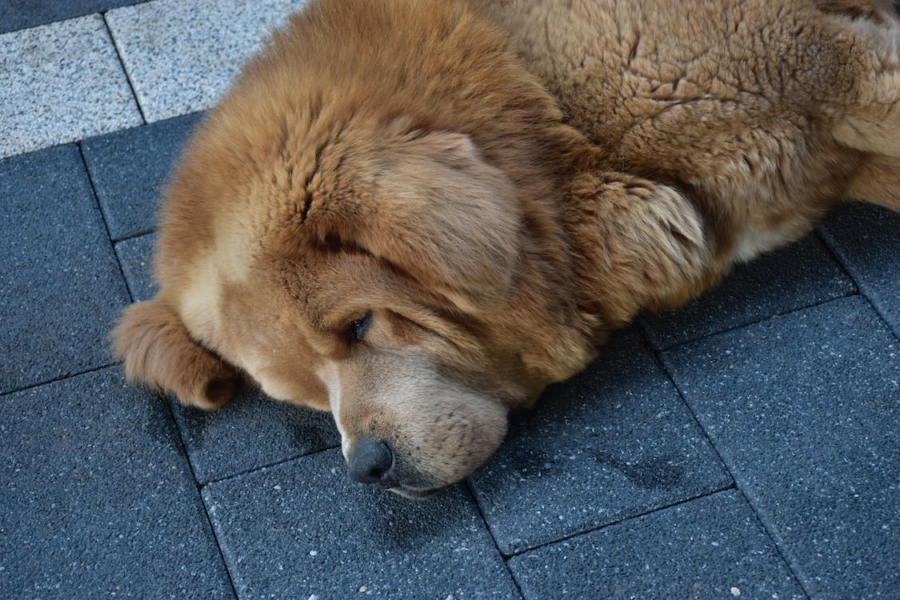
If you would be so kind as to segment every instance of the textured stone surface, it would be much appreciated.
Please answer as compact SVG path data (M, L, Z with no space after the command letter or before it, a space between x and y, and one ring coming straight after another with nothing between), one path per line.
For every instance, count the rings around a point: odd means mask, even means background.
M0 400L0 443L4 449L0 466L0 598L99 598L122 597L165 598L230 598L234 596L208 521L166 406L155 397L126 386L117 369L107 369L16 393Z
M604 349L600 360L574 379L550 389L528 421L513 429L501 451L471 477L477 500L502 552L510 554L730 486L731 480L664 372L633 330L620 336Z
M103 20L99 15L93 15L0 35L0 121L3 125L3 134L0 138L0 157L6 157L140 124L142 119Z
M148 234L119 242L115 244L115 251L120 263L130 293L134 301L148 300L154 296L157 290L152 280L153 250L156 238L156 234Z
M112 238L116 240L149 232L155 227L160 199L187 138L202 117L202 112L130 129L87 140L82 144L83 153Z
M4 33L77 17L107 10L111 8L137 3L141 0L67 0L63 2L54 2L30 0L1 0L0 5L0 33Z
M193 408L184 408L174 403L175 414L196 476L201 483L226 477L340 445L340 438L330 413L324 413L268 399L260 391L244 386L228 405L212 413Z
M0 370L0 393L111 363L106 341L108 328L118 309L127 304L128 295L112 250L77 147L65 146L0 161L0 254Z
M674 379L743 490L809 592L816 597L865 598L895 598L900 587L900 545L897 541L900 515L900 344L866 301L858 295L696 342L664 355Z
M715 288L673 313L649 314L642 316L641 323L655 348L664 348L817 304L856 292L856 286L834 261L826 248L815 235L809 235L798 242L769 254L765 254L748 264L738 266L731 275Z
M713 598L805 599L805 595L750 508L738 492L726 491L620 523L604 529L547 546L512 558L509 565L527 600L553 598L638 598L642 599Z
M892 327L895 334L900 338L900 215L879 207L861 204L844 207L832 215L822 227L824 236L858 284L861 290L872 302L876 308Z
M163 121L212 104L267 27L301 2L229 0L222 2L155 0L109 13L109 23L153 125L136 127L142 120L104 21L97 15L0 36L0 156L82 139L81 148L66 146L0 161L0 485L0 598L232 597L231 575L243 597L332 598L360 597L519 598L510 568L527 597L748 598L795 598L799 581L811 598L895 598L898 582L898 383L900 217L865 205L840 209L819 231L829 248L812 238L742 269L706 300L642 325L665 355L668 376L634 329L603 350L600 362L572 381L552 388L535 414L517 423L501 453L468 482L420 503L349 482L331 417L269 401L248 388L220 412L193 411L121 383L121 367L109 369L106 334L129 295L142 300L154 295L149 273L158 190L197 116ZM122 0L75 0L54 3L0 0L0 31L16 29L14 10L45 14L31 24L111 7ZM863 295L831 302L855 288ZM690 408L671 386L675 377Z
M209 108L224 92L244 61L260 47L268 30L283 24L288 14L303 5L303 0L265 0L250 3L240 0L224 0L213 3L202 0L157 0L113 10L107 14L107 20L148 123Z
M332 450L239 477L207 485L202 492L240 597L319 598L375 597L380 598L519 598L517 590L470 497L458 486L426 502L412 502L383 491L350 482L339 451Z

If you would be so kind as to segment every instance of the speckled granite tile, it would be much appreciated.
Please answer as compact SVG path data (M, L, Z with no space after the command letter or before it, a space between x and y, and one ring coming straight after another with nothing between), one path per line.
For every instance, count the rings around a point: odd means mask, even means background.
M455 486L424 502L411 501L382 490L350 481L339 450L332 450L205 486L202 493L238 593L241 598L344 599L350 598L421 599L519 599L519 593L472 500L461 486Z
M134 301L148 300L154 296L157 290L152 278L152 257L156 238L156 234L148 234L119 242L115 246L115 251L123 271L129 291Z
M830 216L821 227L823 235L857 283L862 291L891 326L896 336L900 339L900 215L877 206L858 204L843 207Z
M764 254L748 264L740 265L719 285L677 311L642 315L640 322L648 337L657 349L661 349L755 322L854 293L857 289L852 280L843 272L816 235L808 235L800 241L770 253Z
M527 600L558 598L624 598L646 600L737 598L767 600L804 600L806 595L744 499L736 491L725 491L619 523L606 528L560 542L511 558L509 564Z
M675 389L634 329L621 333L602 349L600 358L585 371L566 382L551 387L527 419L513 428L498 453L470 477L473 491L502 553L513 554L730 486L733 482Z
M0 35L0 121L3 125L3 134L0 138L0 157L6 157L81 139L86 137L137 125L143 122L120 62L101 16L93 15Z
M0 598L30 600L114 598L234 598L234 592L175 429L164 403L159 398L126 385L119 368L109 368L11 394L0 399L0 443L4 454L0 466Z
M0 34L82 16L107 10L111 8L134 4L143 0L69 0L53 2L33 0L0 0Z
M66 145L0 161L0 291L0 393L112 363L106 337L117 312L128 303L129 298L77 147Z
M241 0L225 0L213 3L202 0L156 0L143 4L111 10L106 17L146 118L151 122L208 108L216 102L246 59L258 48L269 30L283 24L288 14L303 5L303 0L263 0L251 3Z
M815 598L896 598L900 585L900 542L900 366L900 344L864 297L856 295L694 342L663 354L665 362L684 397L807 591Z
M243 385L229 404L215 411L209 412L194 408L182 407L172 400L175 415L196 477L202 483L224 478L340 445L340 436L330 414L269 399L257 389Z
M189 136L202 118L203 112L189 115L88 139L82 143L83 154L112 238L116 240L149 232L156 226L161 197Z

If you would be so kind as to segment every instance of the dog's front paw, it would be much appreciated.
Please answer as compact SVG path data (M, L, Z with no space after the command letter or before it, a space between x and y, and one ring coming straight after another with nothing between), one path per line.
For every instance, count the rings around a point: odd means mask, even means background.
M643 309L659 310L676 307L698 294L709 284L711 255L707 233L701 215L686 197L674 188L625 175L585 173L578 176L572 186L567 218L573 241L576 266L586 304L613 327L623 326Z

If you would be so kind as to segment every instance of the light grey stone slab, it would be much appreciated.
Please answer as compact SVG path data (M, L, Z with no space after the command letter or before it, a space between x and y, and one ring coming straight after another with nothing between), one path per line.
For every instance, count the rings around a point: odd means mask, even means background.
M270 30L284 24L288 15L303 6L303 0L261 0L255 3L244 0L221 0L217 2L202 0L157 0L109 11L106 17L148 123L209 108L221 97L245 60L262 46L263 41Z
M91 15L43 26L0 35L0 118L3 134L0 138L0 157L7 157L141 124L143 120L101 15Z

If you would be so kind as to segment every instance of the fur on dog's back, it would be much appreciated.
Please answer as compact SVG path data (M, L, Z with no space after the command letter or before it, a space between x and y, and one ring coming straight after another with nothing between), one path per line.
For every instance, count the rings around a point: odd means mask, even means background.
M849 182L869 156L837 140L834 132L859 103L868 83L859 77L860 68L876 72L879 58L850 31L888 18L888 3L743 0L699 0L690 4L659 1L630 2L617 0L559 3L514 0L500 3L484 2L495 19L506 24L509 35L524 61L559 102L567 121L584 133L603 151L608 168L672 185L684 191L715 231L715 241L726 270L733 260L744 260L803 235L847 190ZM836 14L833 19L822 18L823 8ZM550 37L545 31L564 32Z

